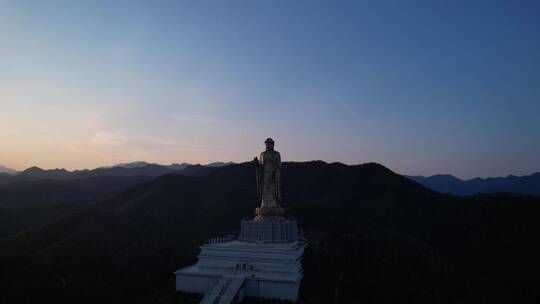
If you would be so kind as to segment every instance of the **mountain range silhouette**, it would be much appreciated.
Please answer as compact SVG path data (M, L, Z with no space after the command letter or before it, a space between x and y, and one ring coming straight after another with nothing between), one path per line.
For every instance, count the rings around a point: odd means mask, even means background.
M538 244L540 207L540 197L507 193L485 194L462 197L435 192L376 163L348 166L343 163L307 162L284 162L282 171L283 204L289 215L296 217L309 244L303 260L305 275L301 286L300 299L301 303L431 303L435 302L492 303L524 302L540 300L536 285L540 265ZM249 162L218 167L188 166L183 170L159 176L98 176L86 178L49 180L22 180L0 185L0 283L4 288L0 296L1 303L96 303L196 303L197 297L175 293L173 271L195 261L199 245L221 234L237 234L241 218L251 217L258 204L253 165Z

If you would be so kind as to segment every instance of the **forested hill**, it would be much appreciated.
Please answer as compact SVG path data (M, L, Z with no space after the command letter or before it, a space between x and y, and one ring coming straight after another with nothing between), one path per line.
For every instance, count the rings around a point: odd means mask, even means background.
M537 275L540 270L538 240L540 233L540 198L509 194L496 194L459 197L437 193L378 164L372 163L354 166L315 161L284 164L282 173L283 205L299 222L309 243L304 259L305 276L301 288L300 303L502 303L540 300L536 287ZM2 303L21 303L31 301L43 303L125 303L176 303L173 271L195 261L199 245L208 238L238 231L241 218L252 216L257 205L254 170L251 162L215 168L192 168L188 175L168 174L136 184L118 194L80 203L77 208L55 215L48 221L11 233L0 241L0 285L6 288L0 295ZM0 215L7 219L16 207L0 206Z

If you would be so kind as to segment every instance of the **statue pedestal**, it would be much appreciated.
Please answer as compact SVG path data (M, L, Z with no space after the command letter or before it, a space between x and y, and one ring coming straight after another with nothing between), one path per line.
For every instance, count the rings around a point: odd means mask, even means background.
M284 214L285 212L283 208L279 206L275 206L273 207L262 207L256 208L255 212L256 214L255 220L261 221L264 220L269 220L282 219L284 218Z
M280 217L258 217L258 218L247 220L241 220L241 231L238 240L245 242L256 243L288 243L300 240L297 222L295 219Z

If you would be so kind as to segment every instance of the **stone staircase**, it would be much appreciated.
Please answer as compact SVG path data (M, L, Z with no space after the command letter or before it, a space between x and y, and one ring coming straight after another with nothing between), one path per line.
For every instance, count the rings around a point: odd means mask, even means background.
M200 303L201 304L227 304L234 303L235 298L239 293L244 284L245 278L243 277L235 277L225 276L220 278L216 283L204 296Z

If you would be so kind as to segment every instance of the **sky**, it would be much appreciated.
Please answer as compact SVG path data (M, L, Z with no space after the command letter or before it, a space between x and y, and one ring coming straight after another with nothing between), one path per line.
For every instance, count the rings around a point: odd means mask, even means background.
M249 161L263 149L266 137L273 137L284 161L320 160L352 164L378 162L399 173L410 175L452 174L463 178L530 174L540 169L540 1L132 1L0 1L0 164L19 170L35 165L45 168L88 168L140 160L166 164L178 162Z

